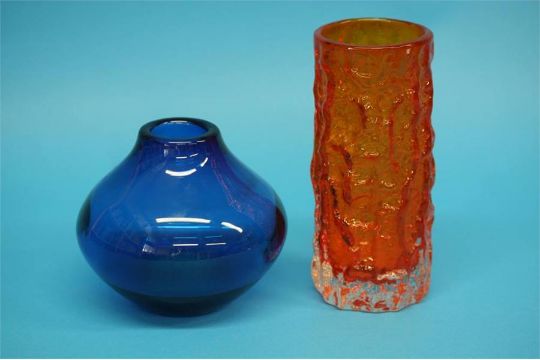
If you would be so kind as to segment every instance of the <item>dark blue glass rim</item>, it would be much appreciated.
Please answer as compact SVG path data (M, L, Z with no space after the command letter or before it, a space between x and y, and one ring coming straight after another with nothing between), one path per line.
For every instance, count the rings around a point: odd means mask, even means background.
M149 139L164 143L173 143L184 142L188 143L199 140L203 140L209 138L219 136L219 130L217 126L211 122L197 118L183 117L171 117L169 118L164 118L152 121L145 124L139 129L139 136L144 139ZM152 134L152 130L156 127L162 124L177 121L187 122L200 127L206 130L205 132L198 136L179 138L177 139L160 137Z

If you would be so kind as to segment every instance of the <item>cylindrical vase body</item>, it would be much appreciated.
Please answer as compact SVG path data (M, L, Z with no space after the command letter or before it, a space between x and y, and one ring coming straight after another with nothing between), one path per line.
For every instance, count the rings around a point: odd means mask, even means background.
M372 312L395 311L420 301L429 289L432 252L431 235L433 208L430 192L434 182L434 162L432 154L434 135L431 124L433 89L430 65L433 54L433 35L423 26L403 21L386 19L351 19L325 25L315 32L315 140L311 171L316 203L316 227L312 273L315 285L325 301L339 308Z

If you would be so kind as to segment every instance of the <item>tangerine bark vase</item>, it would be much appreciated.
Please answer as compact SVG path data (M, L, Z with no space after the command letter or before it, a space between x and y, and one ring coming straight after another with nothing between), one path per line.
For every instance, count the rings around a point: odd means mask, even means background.
M431 232L433 209L430 192L434 182L434 162L432 154L434 136L431 124L432 96L432 79L430 65L433 54L433 37L431 31L420 25L399 20L367 18L344 20L323 26L315 32L315 142L311 171L316 203L316 227L312 273L314 284L326 302L339 308L371 312L396 311L420 301L429 290L432 251Z
M135 146L128 156L94 188L80 210L77 232L80 247L89 264L102 279L121 294L146 308L168 315L195 315L213 311L235 298L259 280L275 260L283 245L286 229L285 213L280 200L271 187L239 161L227 148L217 127L210 122L187 118L172 118L151 122L141 127Z

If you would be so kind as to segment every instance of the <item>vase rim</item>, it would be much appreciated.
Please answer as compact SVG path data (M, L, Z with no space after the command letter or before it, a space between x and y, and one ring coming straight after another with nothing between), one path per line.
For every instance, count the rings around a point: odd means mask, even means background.
M208 121L196 118L186 117L171 117L169 118L164 118L152 121L145 124L141 127L139 133L142 138L149 139L163 143L178 144L184 144L200 142L204 142L209 138L219 136L219 130L216 125ZM184 134L181 130L172 129L172 135L168 136L169 135L160 134L155 131L160 125L174 125L177 124L183 127L187 125L191 126L188 132Z
M358 49L367 50L373 49L374 50L410 47L419 44L431 41L433 37L432 31L428 28L420 24L399 19L376 17L364 17L362 18L352 18L340 20L323 25L316 29L314 35L316 40L342 47L346 47L350 50ZM409 40L394 43L390 42L387 44L378 44L374 45L368 44L362 44L335 40L323 34L326 30L347 24L358 23L366 23L368 22L373 22L399 24L404 26L413 27L419 31L419 35Z

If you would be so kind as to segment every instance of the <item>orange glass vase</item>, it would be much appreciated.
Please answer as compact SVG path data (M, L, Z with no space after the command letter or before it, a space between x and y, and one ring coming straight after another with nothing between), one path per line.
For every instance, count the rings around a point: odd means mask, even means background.
M434 162L432 154L434 135L431 124L432 98L433 91L430 64L433 54L433 37L430 30L420 25L399 20L366 18L346 20L324 25L315 32L315 143L311 171L316 203L316 229L312 267L313 282L325 301L339 308L371 312L396 311L420 301L429 290L432 251L431 242L431 228L433 221L433 208L430 192L434 182Z

